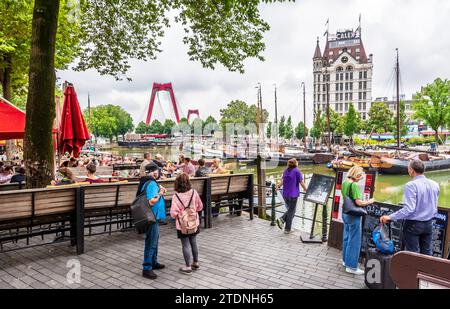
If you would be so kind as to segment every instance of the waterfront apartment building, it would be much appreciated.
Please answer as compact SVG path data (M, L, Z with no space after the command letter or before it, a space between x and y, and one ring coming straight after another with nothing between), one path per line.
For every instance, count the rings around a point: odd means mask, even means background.
M341 115L345 114L349 108L349 104L353 103L355 109L360 115L362 120L366 120L372 103L372 84L373 62L373 54L367 55L361 37L361 28L355 31L349 30L337 31L336 35L327 35L325 47L323 55L321 51L319 39L317 40L317 44L313 59L314 90L313 94L314 110L314 115L320 110L323 116L326 113L327 99L329 100L330 108Z
M391 110L394 116L397 114L397 103L396 96L394 96L391 101L386 97L377 97L374 101L373 103L378 102L385 102L390 110ZM406 96L404 95L400 95L400 100L404 101L405 103L405 114L408 120L408 121L413 122L412 116L414 113L414 111L412 107L413 103L413 100L406 100Z

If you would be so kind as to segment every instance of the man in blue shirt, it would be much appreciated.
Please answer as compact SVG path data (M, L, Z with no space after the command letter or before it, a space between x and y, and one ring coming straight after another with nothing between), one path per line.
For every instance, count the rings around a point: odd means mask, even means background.
M145 181L145 184L139 186L138 193L142 192L145 189L147 199L150 206L151 207L156 219L156 223L151 224L146 228L145 235L146 233L144 250L143 273L143 277L150 279L156 279L157 275L152 271L162 269L166 266L157 262L159 234L159 226L158 221L166 219L165 207L165 203L163 195L167 190L163 187L158 185L156 179L159 173L158 166L153 162L145 166L146 175L141 183Z
M389 216L382 216L380 219L381 223L386 223L390 221L396 221L404 219L403 234L405 247L406 251L414 252L432 256L432 220L438 212L438 199L440 191L439 186L436 182L428 179L424 175L425 167L423 162L419 160L412 160L408 167L408 173L414 179L405 185L404 200L404 208Z

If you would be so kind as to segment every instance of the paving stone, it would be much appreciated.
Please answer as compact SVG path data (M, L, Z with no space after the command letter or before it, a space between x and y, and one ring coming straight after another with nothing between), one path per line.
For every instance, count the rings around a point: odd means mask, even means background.
M341 253L333 248L328 248L326 244L313 246L301 243L298 239L298 235L285 235L265 221L257 219L250 221L245 217L220 216L214 219L212 229L203 230L198 239L201 268L190 276L179 273L178 268L184 263L180 241L175 236L175 229L171 224L161 227L159 250L159 262L166 264L166 268L157 272L159 278L153 281L143 278L141 273L144 237L131 231L94 236L85 238L85 254L76 257L74 248L62 243L10 252L0 255L0 288L32 288L36 289L49 288L76 289L80 288L101 289L107 288L116 289L156 289L161 288L192 289L216 288L220 289L313 288L365 288L363 278L345 274L339 264ZM81 284L68 284L66 277L69 270L67 263L71 258L81 262ZM102 227L92 231L103 231ZM40 241L36 238L31 241Z

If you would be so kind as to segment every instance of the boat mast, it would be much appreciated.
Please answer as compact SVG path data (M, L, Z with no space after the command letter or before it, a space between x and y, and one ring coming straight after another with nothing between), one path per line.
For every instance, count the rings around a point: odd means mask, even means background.
M303 90L303 104L304 128L304 141L305 153L307 150L307 144L306 137L307 139L306 128L306 99L305 84L306 83L302 82Z
M276 150L278 153L279 149L279 144L278 123L277 106L277 88L276 84L274 84L275 88L275 124L276 132L275 130L276 138L276 142L277 148Z
M399 66L399 51L397 47L396 52L397 52L396 65L396 91L397 99L396 103L397 111L397 147L400 148L401 135L400 134L400 103L399 84L399 73L400 75Z

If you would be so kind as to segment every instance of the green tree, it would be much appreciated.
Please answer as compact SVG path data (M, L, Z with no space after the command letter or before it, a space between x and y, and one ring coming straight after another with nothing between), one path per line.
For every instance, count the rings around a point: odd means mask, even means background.
M116 105L112 105L110 104L105 106L107 110L109 115L115 119L115 129L113 133L117 140L119 135L122 135L123 139L125 134L132 131L134 127L133 122L132 116L121 107Z
M306 134L305 131L305 127L303 122L301 121L300 121L297 126L295 130L295 135L297 139L302 140L306 136L308 136L308 128L306 128Z
M130 66L129 59L147 60L156 58L156 54L160 51L160 40L169 24L169 14L175 15L174 21L182 25L185 33L183 43L187 45L189 59L200 62L205 68L215 68L217 64L221 64L230 71L244 72L243 64L248 57L263 60L261 54L264 49L263 34L269 30L269 25L260 17L259 4L263 2L279 2L283 0L233 1L226 0L204 1L178 0L158 0L154 1L132 0L128 1L118 0L83 0L77 17L76 7L71 7L71 15L80 27L80 35L73 38L80 38L80 51L76 68L80 70L95 69L102 74L112 75L119 79L125 77ZM27 187L44 187L51 181L53 172L52 122L55 116L55 57L57 42L58 24L60 5L64 6L65 0L35 0L33 10L26 126L24 145L24 158L27 169Z
M162 124L159 120L156 119L150 124L149 129L149 133L154 134L162 134L164 132L164 128Z
M33 14L33 1L27 0L4 0L0 2L0 38L0 82L2 86L3 96L20 107L25 109L27 93L29 61L31 44L31 29ZM56 36L56 47L55 67L58 69L66 69L68 64L76 57L79 51L80 29L79 23L75 21L69 23L70 17L70 0L61 0L61 4L59 9L58 20L59 25Z
M149 127L145 122L141 121L138 125L135 130L135 133L140 134L144 134L149 133Z
M405 110L405 104L404 100L400 100L400 135L402 136L406 136L408 133L408 121ZM394 116L392 125L394 132L394 137L397 138L397 118L398 117Z
M91 115L90 128L92 132L96 138L101 137L105 137L110 139L110 142L112 142L112 138L114 137L117 130L117 124L116 120L114 116L110 114L110 111L108 107L103 105L102 105L91 108ZM84 112L85 119L87 119L87 115L88 111L86 109Z
M224 131L228 123L246 125L250 123L257 124L257 117L258 113L256 105L249 106L244 101L236 100L229 103L225 109L221 109L220 112L221 118L220 123ZM264 120L268 120L268 113L265 109L263 110L264 116Z
M393 132L392 120L394 115L385 102L374 102L371 107L368 114L369 116L369 120L368 124L370 128L374 128L374 132L379 133Z
M272 136L271 137L272 133L272 124L273 126L272 122L268 121L270 122L267 124L266 132L266 136L267 138L271 138Z
M416 93L413 98L414 119L421 120L435 131L435 137L437 142L439 142L439 136L438 132L439 128L445 126L447 118L448 122L448 115L450 108L450 103L449 99L450 95L450 81L446 79L444 80L437 78L433 83L423 87L421 91Z
M285 133L284 137L287 139L291 139L292 138L294 134L294 130L293 128L291 116L289 116L286 123L285 128Z
M285 136L286 126L286 119L284 115L283 115L280 120L278 127L279 127L278 129L279 137L283 137L282 138Z
M166 134L172 134L172 130L176 127L176 122L170 119L166 119L163 125L163 133Z
M318 112L317 110L316 118L314 122L313 128L310 131L310 136L317 139L321 138L323 131L323 121L320 109Z
M350 137L350 138L353 143L353 138L354 134L358 132L359 128L359 116L356 111L352 103L349 105L349 109L347 113L344 118L344 132L346 136Z

